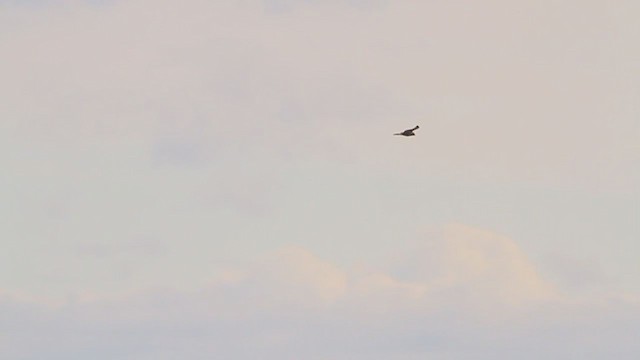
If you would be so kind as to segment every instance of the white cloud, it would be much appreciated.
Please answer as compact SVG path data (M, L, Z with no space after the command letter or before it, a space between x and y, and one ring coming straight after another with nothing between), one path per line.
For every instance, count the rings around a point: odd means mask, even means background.
M390 266L362 272L342 268L299 247L286 248L226 274L206 288L196 285L215 271L222 258L255 252L272 244L256 234L278 238L289 223L254 225L281 194L284 211L276 217L297 222L301 233L323 228L353 229L352 219L335 220L362 211L361 205L334 214L331 224L292 215L315 189L278 191L283 178L298 175L291 167L354 166L352 184L376 183L360 196L387 193L366 203L382 210L359 216L359 227L383 217L389 203L417 219L423 205L406 206L420 186L438 177L476 184L506 181L637 194L637 75L638 33L635 2L574 1L554 2L287 1L134 0L106 2L99 8L80 1L50 1L46 7L20 7L0 2L0 99L0 159L4 165L2 214L7 220L2 235L10 244L2 255L2 281L12 288L63 294L87 290L61 307L50 300L0 296L0 354L7 359L190 359L231 358L316 359L531 358L637 358L638 304L634 296L617 300L568 296L544 279L512 240L458 224L428 235ZM408 125L421 124L420 142L379 141ZM309 215L325 215L344 204L347 187ZM397 184L413 187L389 202ZM394 219L370 230L391 232L383 227L407 223ZM143 288L164 285L181 289L145 292ZM311 197L318 201L334 189L327 187ZM620 232L633 239L630 224ZM296 187L314 183L290 181ZM428 211L441 214L446 205ZM125 289L138 295L123 296Z
M430 234L426 239L418 243L411 253L401 258L398 267L400 273L408 273L410 278L421 280L437 289L453 289L462 290L468 295L475 298L487 296L493 301L518 304L525 302L551 299L556 295L552 285L545 282L524 254L513 241L503 236L487 231L459 224L451 224Z
M47 306L5 297L0 307L7 314L0 330L6 340L0 354L24 359L51 358L80 359L89 356L96 359L170 359L186 356L197 360L218 357L278 359L382 359L386 358L409 359L432 357L447 359L463 359L472 356L479 359L556 357L577 354L587 359L598 359L615 355L621 359L631 359L640 349L630 333L638 330L636 320L640 319L640 302L632 299L581 299L557 295L526 259L512 240L486 231L452 224L441 231L441 235L425 239L410 257L403 259L407 264L403 276L414 280L400 280L389 273L341 269L298 247L288 247L264 256L244 268L225 273L204 289L188 292L165 290L147 291L125 297L80 299L61 306Z
M254 309L258 311L273 307L279 308L300 307L321 308L332 304L344 295L347 290L347 275L333 264L321 260L309 252L299 247L287 247L262 258L252 265L236 283L225 284L225 288L232 290L233 297L239 301L226 304L232 308L239 305L244 310ZM223 301L227 295L224 291L218 294L218 289L214 288L211 296L215 298L219 296Z

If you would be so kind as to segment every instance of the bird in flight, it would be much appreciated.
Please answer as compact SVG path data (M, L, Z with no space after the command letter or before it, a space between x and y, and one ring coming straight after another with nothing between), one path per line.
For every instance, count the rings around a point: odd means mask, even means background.
M400 133L396 133L393 135L411 136L415 136L415 135L414 131L420 128L418 127L420 126L415 126L414 128L410 129L408 129Z

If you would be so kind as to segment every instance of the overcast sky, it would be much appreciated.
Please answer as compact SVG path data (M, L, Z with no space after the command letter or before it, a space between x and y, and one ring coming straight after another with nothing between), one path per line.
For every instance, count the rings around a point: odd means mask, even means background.
M630 0L443 1L375 0L25 0L0 2L0 358L29 360L298 359L322 360L419 359L637 359L640 354L640 117L640 3ZM420 124L416 137L403 138L391 134Z

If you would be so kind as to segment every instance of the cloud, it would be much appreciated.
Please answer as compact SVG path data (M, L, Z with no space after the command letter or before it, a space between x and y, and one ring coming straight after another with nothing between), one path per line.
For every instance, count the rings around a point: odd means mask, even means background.
M394 257L394 262L403 260L402 275L392 275L392 269L387 272L358 269L343 269L299 247L289 247L267 254L242 268L222 273L205 288L189 291L155 290L114 297L84 297L56 306L5 296L0 303L1 312L7 314L0 329L5 341L0 354L24 359L51 358L80 359L90 356L96 359L169 359L186 356L195 359L218 357L278 359L412 359L430 357L461 359L472 356L479 359L559 357L577 353L587 359L597 359L615 355L621 359L631 359L640 349L630 333L638 330L640 303L632 298L587 299L558 294L551 285L544 281L511 239L483 230L453 223L419 242L407 258Z
M353 167L359 184L394 177L415 185L439 177L479 182L510 181L577 188L585 184L608 191L636 192L639 176L637 162L637 32L634 1L593 1L541 2L289 1L132 0L103 2L47 1L47 6L20 7L5 1L0 12L0 95L5 104L0 111L0 156L10 179L6 183L9 250L7 284L91 291L61 305L30 297L0 296L0 355L10 359L164 359L187 358L279 359L568 358L637 358L638 303L634 296L578 297L547 281L511 239L457 224L428 234L387 266L372 264L369 270L346 269L299 247L287 247L220 276L207 287L194 290L195 277L208 277L209 265L229 256L225 241L237 243L243 254L257 249L242 242L254 217L235 216L266 212L275 193L282 177L295 177L302 165L315 169ZM422 124L421 142L380 141L408 124ZM170 280L193 290L143 290ZM406 213L420 213L399 203ZM393 183L381 191L393 194ZM135 292L123 297L122 287Z
M459 224L451 224L429 234L427 238L417 244L410 254L406 254L401 260L396 271L410 278L420 280L439 290L455 289L475 298L487 296L493 301L518 304L522 302L551 299L556 295L553 286L543 280L527 257L511 239L491 232Z
M333 264L323 261L308 251L298 247L287 247L263 257L250 266L248 270L240 272L242 274L235 283L227 283L223 289L213 288L211 296L223 300L227 299L227 295L232 295L232 302L225 304L232 309L239 305L239 310L248 311L252 309L258 311L268 308L322 308L332 304L344 295L347 290L347 275ZM225 290L231 291L226 294Z

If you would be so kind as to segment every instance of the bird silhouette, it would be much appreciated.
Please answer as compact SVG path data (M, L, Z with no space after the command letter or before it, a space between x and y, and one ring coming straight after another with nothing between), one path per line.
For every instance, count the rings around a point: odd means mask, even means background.
M420 126L415 126L414 128L410 129L408 129L400 133L396 133L393 135L410 136L415 136L415 135L414 131L420 128L418 127Z

